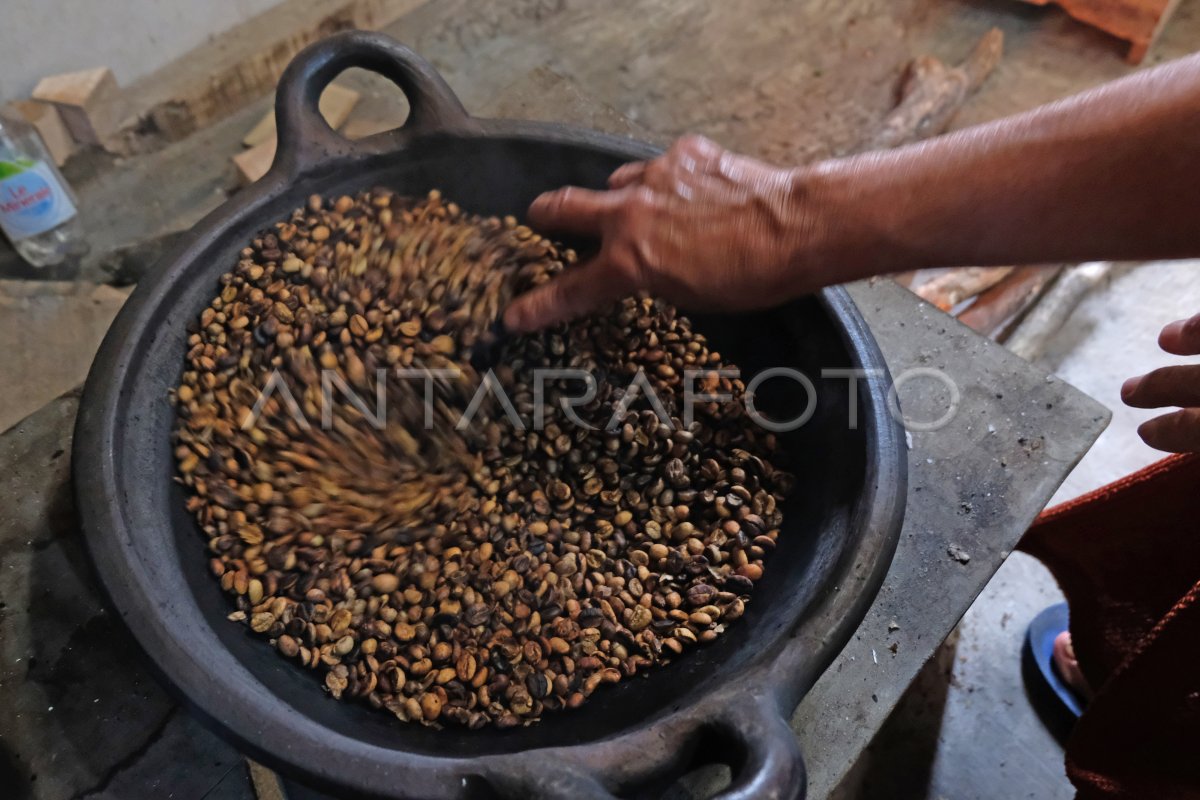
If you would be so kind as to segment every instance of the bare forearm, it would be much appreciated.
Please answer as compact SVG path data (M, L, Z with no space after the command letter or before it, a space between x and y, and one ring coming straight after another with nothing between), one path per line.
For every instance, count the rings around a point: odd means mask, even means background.
M599 254L583 269L575 270L518 300L505 316L514 330L531 330L594 310L621 296L644 290L691 310L744 310L772 305L830 284L882 273L923 267L1008 265L1066 261L1200 257L1200 54L1034 111L912 146L786 170L729 152L698 136L678 140L662 158L624 166L611 176L609 191L568 188L542 195L530 208L529 220L540 228L594 235L602 241Z
M1200 255L1200 56L1194 56L1029 113L901 149L827 162L796 172L800 214L804 216L797 268L805 288L884 272L928 266L992 265L1099 259L1170 258Z
M740 311L773 306L826 285L890 271L935 266L982 266L1063 261L1200 257L1200 54L1042 109L918 145L795 169L783 169L729 152L701 137L684 137L659 159L624 165L610 177L608 192L569 187L541 195L531 206L528 219L535 227L595 236L602 243L596 256L516 299L505 312L504 322L511 331L528 332L609 307L617 298L645 291L689 310ZM1145 423L1139 431L1149 445L1174 452L1200 452L1200 365L1164 368L1125 383L1122 397L1136 407L1178 409ZM1159 342L1168 353L1200 356L1200 315L1166 326Z

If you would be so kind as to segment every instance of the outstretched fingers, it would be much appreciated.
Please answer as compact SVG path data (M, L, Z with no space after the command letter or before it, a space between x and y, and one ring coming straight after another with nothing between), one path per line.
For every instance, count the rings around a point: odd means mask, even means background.
M1200 407L1200 365L1181 365L1160 368L1142 376L1130 379L1123 385L1121 393L1123 401L1128 405L1136 408L1189 407Z
M1180 365L1160 368L1142 376L1132 378L1123 385L1121 395L1126 404L1136 408L1176 408L1180 410L1157 417L1141 425L1138 430L1140 436L1151 447L1169 452L1200 452L1200 365ZM1186 356L1200 355L1200 314L1191 318L1171 323L1164 328L1159 339L1160 346L1169 353Z
M1200 314L1191 318L1171 323L1164 328L1159 339L1160 346L1166 351L1173 354L1186 356L1195 355L1200 355Z
M1200 452L1200 408L1188 408L1155 418L1141 425L1138 430L1139 435L1150 447L1173 453Z
M620 192L597 191L576 187L567 187L542 194L533 201L527 214L531 226L549 231L582 235L599 235L608 217L618 209L623 198Z
M568 268L555 278L515 299L504 312L504 324L508 330L517 333L528 333L593 312L630 293L633 289L602 255L579 266Z
M620 189L640 182L644 175L649 162L642 161L628 163L620 167L609 176L608 185L610 189Z

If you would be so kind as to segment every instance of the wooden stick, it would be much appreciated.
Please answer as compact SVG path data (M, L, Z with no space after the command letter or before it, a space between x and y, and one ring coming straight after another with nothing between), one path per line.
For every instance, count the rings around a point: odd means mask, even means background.
M1014 324L1042 295L1062 271L1063 266L1024 266L1017 268L1000 282L977 297L974 303L958 316L959 321L981 334L1000 342L1005 341Z
M1011 351L1027 360L1033 361L1042 354L1049 341L1085 297L1105 280L1114 268L1112 262L1092 262L1068 268L1040 302L1030 312L1014 331L1006 345Z
M992 29L982 37L968 58L957 67L948 67L938 59L929 55L919 57L910 64L902 89L900 103L885 120L868 149L887 149L939 134L945 130L968 96L974 93L995 68L1002 56L1004 37L1000 29Z

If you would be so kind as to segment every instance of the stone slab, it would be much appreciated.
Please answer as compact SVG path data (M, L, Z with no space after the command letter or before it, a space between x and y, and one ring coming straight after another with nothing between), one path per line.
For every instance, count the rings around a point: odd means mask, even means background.
M1093 399L966 328L891 281L856 283L850 290L878 340L894 377L912 369L935 369L952 378L962 396L957 414L944 429L911 433L909 497L904 528L894 562L877 599L849 645L803 701L792 721L809 760L811 796L824 798L838 786L923 667L1014 548L1025 530L1107 425L1111 413ZM946 396L934 380L916 377L902 386L898 395L906 416L919 421L934 421L947 409Z

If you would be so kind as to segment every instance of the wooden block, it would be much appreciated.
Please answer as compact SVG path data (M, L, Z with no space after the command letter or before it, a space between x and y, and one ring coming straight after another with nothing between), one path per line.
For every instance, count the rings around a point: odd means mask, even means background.
M24 119L35 127L47 149L57 165L62 166L75 149L75 144L58 110L54 105L34 100L11 101L6 107L9 111Z
M337 130L344 124L360 98L359 92L336 84L331 84L323 92L319 101L319 110L330 127ZM243 144L247 147L254 147L275 138L276 129L273 109L265 115L243 139Z
M353 140L365 138L397 127L380 120L372 118L363 118L349 121L342 130L342 134L347 138Z
M273 162L276 150L276 139L272 138L234 156L232 160L237 170L239 186L244 186L255 182L265 175Z
M93 69L42 78L32 93L33 99L54 104L58 109L67 128L75 141L84 144L100 144L116 132L122 121L122 99L120 90L112 73L107 67Z
M1059 5L1069 16L1131 43L1127 58L1130 63L1139 64L1161 33L1163 28L1178 4L1179 0L1022 0L1027 3L1043 6L1051 4Z

